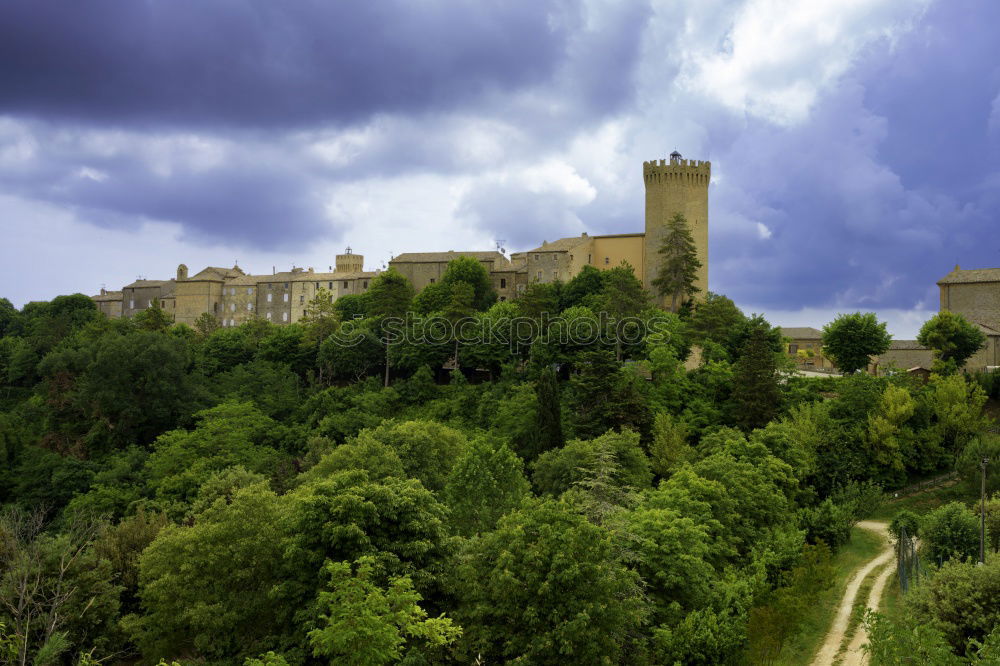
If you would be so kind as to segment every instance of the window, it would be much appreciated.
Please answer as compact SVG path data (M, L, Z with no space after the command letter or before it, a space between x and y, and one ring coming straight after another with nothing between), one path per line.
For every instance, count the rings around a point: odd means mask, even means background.
M147 308L151 307L151 300L148 299L147 302Z
M266 314L266 318L269 322L270 321L272 317L272 313L271 312L267 312Z
M588 254L587 261L588 264L592 263L592 255L590 254Z
M365 280L363 283L363 288L366 289L367 289L369 285L369 281Z
M306 310L303 310L302 312L302 316L305 317L306 317L307 313Z
M284 293L283 296L283 300L284 302L288 302L289 298L289 294L288 293Z
M605 265L609 265L610 261L609 257L605 257Z
M333 283L331 280L328 284L328 289L332 291L333 289Z
M348 281L344 281L343 283L343 287L345 290L348 289L349 285Z
M538 281L541 281L542 279L542 274L543 274L542 270L538 270L537 272L537 276L536 277Z
M557 270L553 270L552 275L553 273L553 280L558 280L559 278L559 271Z
M253 287L248 287L247 290L247 294L249 295L253 295L254 291Z
M288 318L288 314L287 312L283 312L282 315L282 322L287 322Z
M304 295L300 295L300 299L299 303L300 305L304 303Z
M283 288L287 290L289 287L289 283L284 283L283 286Z
M505 289L506 287L506 280L505 278L501 278L500 281L500 287L501 289Z
M798 345L796 344L789 344L788 349L789 353L792 354L796 354L798 350Z
M135 307L135 303L134 299L130 299L129 303L129 307L130 309L134 309Z
M430 278L430 282L431 284L435 283L435 278Z
M558 255L554 253L551 255L554 263L555 262L558 260Z
M273 294L269 293L267 295L267 301L268 303L272 302L272 295Z
M248 312L253 310L253 304L251 303L247 303L247 310Z
M237 304L233 303L231 305L231 312L235 312L236 310L236 305Z
M235 296L236 294L236 289L237 288L233 287L231 288L230 289L230 295Z
M160 306L161 308L165 308L167 304L166 305L166 301L161 301Z

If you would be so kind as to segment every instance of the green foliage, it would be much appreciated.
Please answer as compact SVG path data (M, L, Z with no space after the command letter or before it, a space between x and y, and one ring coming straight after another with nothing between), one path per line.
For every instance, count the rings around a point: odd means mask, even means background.
M377 565L373 558L363 557L356 561L354 567L346 562L326 562L323 573L330 579L327 588L319 593L319 626L308 633L313 656L329 658L330 662L363 666L397 663L402 656L405 644L416 639L436 648L456 642L462 631L447 617L428 618L427 613L418 605L422 598L408 577L392 577L384 589L375 582Z
M885 322L879 322L875 313L841 314L823 327L823 336L822 341L824 354L833 359L840 370L845 373L850 374L867 368L873 356L881 355L888 350L891 342L891 335L887 332Z
M269 641L268 636L287 619L285 607L274 603L270 590L280 582L280 565L287 526L285 512L278 497L263 484L237 490L229 502L217 502L189 526L166 526L140 557L139 593L145 613L126 617L127 629L144 654L171 657L199 655L207 659L237 659L261 653Z
M690 299L700 290L695 284L698 278L698 271L702 266L697 256L697 248L685 217L680 213L675 213L667 223L667 230L657 254L661 256L659 269L653 284L659 296L670 296L670 310L676 313L685 300Z
M500 518L518 506L523 498L529 494L530 487L523 474L523 462L504 444L498 444L485 436L474 439L456 462L448 478L443 495L445 502L451 510L450 523L460 535L468 536L493 530Z
M901 537L902 531L905 528L906 533L909 538L915 538L919 536L920 532L920 516L908 510L904 509L897 513L891 522L888 529L893 538L897 540Z
M436 491L443 489L449 474L458 457L465 451L468 445L467 439L461 432L433 421L409 421L397 423L388 421L373 430L360 433L358 437L359 442L369 438L387 445L396 452L408 476L419 479L427 488Z
M978 555L979 541L979 520L962 502L952 502L934 510L923 518L920 528L921 538L928 556L933 562L938 563L954 558L965 560L974 558Z
M778 370L771 340L770 327L761 319L758 324L753 327L739 351L739 357L734 367L730 412L732 421L747 431L764 426L777 416L781 398L778 383Z
M643 648L639 632L649 612L637 576L623 560L612 533L587 521L566 505L553 501L536 501L501 519L497 530L470 541L455 574L459 606L455 615L465 631L463 641L468 661L478 654L488 663L517 661L525 663L602 663L620 663L641 660Z
M704 299L696 304L690 320L690 327L693 341L698 344L705 345L706 341L722 345L726 345L732 333L746 323L747 318L731 299L725 296L708 291Z
M907 600L907 608L916 622L940 632L955 654L963 654L969 641L986 641L1000 624L1000 558L992 557L982 567L972 562L949 561L910 594ZM996 645L996 635L992 642Z
M557 377L553 369L550 367L543 370L535 384L535 393L537 401L535 428L536 446L529 460L546 451L563 446L564 440L562 426L561 404Z
M483 263L473 257L467 256L460 256L448 263L440 283L453 289L459 283L471 286L472 290L471 306L480 311L486 311L496 300L497 296L493 288L491 279Z
M924 323L916 339L920 344L933 350L936 358L947 368L962 368L967 360L983 347L986 342L985 334L974 324L966 320L962 315L943 310Z
M648 431L651 419L648 403L638 387L637 377L619 364L611 352L603 351L582 352L578 365L578 374L572 377L569 383L569 405L576 417L574 433L579 437L586 438L596 437L611 429L632 428L641 432Z
M661 412L656 415L653 428L653 436L649 447L651 468L654 473L661 477L668 477L672 471L685 462L694 460L696 453L687 441L691 430L685 422L665 412Z
M591 440L572 440L563 448L549 451L540 456L534 464L533 483L538 493L553 496L558 496L580 482L590 477L600 469L603 458L601 454L607 450L616 468L612 481L618 486L640 490L648 487L652 480L649 462L639 443L638 433L626 430L622 432L610 432Z

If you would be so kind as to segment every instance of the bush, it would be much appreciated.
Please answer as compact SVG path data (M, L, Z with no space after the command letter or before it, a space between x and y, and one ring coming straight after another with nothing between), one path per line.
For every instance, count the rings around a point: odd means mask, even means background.
M907 536L911 538L917 537L919 533L920 522L920 518L917 514L905 509L898 512L890 524L889 531L893 538L898 541L900 537L902 528L905 528Z
M934 562L941 563L952 558L963 560L974 558L978 554L979 542L979 526L975 515L961 502L952 502L937 509L927 515L921 523L920 530L928 555Z
M835 503L828 498L816 507L807 507L800 509L800 528L806 530L806 537L809 542L815 544L822 542L835 552L850 539L850 533L855 521L849 508Z

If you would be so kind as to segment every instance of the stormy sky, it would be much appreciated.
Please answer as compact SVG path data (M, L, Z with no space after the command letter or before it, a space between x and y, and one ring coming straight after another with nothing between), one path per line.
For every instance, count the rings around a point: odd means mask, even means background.
M565 235L633 232L643 229L642 160L665 157L672 150L714 163L710 205L710 287L784 325L823 325L836 311L876 310L899 336L912 336L927 312L938 307L935 281L954 267L1000 267L1000 4L994 0L731 0L591 1L409 0L366 2L239 0L95 0L57 3L5 0L0 7L0 293L18 304L63 293L118 288L138 277L168 278L182 261L195 272L206 265L239 265L256 274L306 265L325 270L348 244L375 270L400 251L491 250L497 240L516 252Z

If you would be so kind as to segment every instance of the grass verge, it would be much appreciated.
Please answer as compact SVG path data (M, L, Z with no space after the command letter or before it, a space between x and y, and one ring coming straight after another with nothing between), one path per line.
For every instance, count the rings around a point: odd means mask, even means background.
M834 585L823 591L801 619L799 631L786 642L776 660L776 665L799 666L809 663L822 642L828 631L847 584L854 572L866 562L877 556L884 546L884 541L876 534L856 527L852 530L851 539L833 558L833 564L836 572ZM862 601L867 599L867 591Z
M910 496L896 500L891 500L882 504L869 519L876 520L891 521L899 511L906 509L922 515L931 511L944 504L954 501L959 501L969 504L978 501L977 490L969 488L966 484L960 482L953 485L940 487Z

